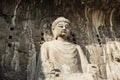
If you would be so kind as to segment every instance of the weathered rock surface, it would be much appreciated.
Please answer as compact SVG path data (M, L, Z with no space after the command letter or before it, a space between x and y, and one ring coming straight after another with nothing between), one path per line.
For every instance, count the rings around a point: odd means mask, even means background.
M42 63L38 61L38 58L40 51L41 44L46 41L48 41L52 39L51 33L50 28L51 30L51 24L57 17L62 16L63 16L71 20L72 29L71 36L70 40L73 42L78 44L82 46L82 48L90 63L93 63L99 65L99 71L97 74L97 80L101 79L102 80L107 78L110 80L119 80L120 78L116 73L120 74L119 69L120 63L119 56L116 61L115 59L115 63L114 62L112 58L113 54L116 53L120 54L120 7L120 1L118 0L64 0L0 0L0 57L0 69L1 73L0 80L36 80L38 76L42 75L40 74L36 74L40 71L40 66L38 66L38 64ZM108 73L112 73L113 77L109 77L111 74ZM115 65L115 70L113 69L113 65ZM117 61L118 66L115 64Z

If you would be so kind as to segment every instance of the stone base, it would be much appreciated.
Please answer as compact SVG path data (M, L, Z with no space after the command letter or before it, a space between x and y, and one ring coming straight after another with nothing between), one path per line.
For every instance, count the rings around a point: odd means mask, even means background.
M40 78L37 80L95 80L91 74L85 73L87 74L74 73L72 74L64 74L60 75L57 77L53 75L50 75L45 78L45 79Z

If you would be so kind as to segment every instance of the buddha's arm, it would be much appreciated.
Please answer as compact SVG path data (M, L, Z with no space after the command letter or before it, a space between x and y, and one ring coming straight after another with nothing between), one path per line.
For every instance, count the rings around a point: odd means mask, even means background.
M89 64L87 58L84 54L83 51L79 45L77 45L77 47L79 54L81 62L81 65L83 72L87 72L87 65Z
M41 52L40 57L41 57L41 61L44 62L49 58L48 54L48 50L47 43L43 43L45 44L42 44L41 48Z
M85 72L90 73L92 73L93 74L97 72L98 70L98 68L96 64L89 64L89 63L86 56L84 54L82 50L78 44L77 48L80 56L81 61L81 65L83 70L83 72L87 73Z
M47 73L51 73L49 72L53 69L53 65L49 58L49 50L48 52L49 48L47 43L44 43L41 47L41 55L40 53L42 65L42 69L45 74Z

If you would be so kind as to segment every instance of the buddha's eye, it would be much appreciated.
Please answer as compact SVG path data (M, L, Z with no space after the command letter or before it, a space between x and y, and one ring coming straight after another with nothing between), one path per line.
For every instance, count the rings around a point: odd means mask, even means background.
M69 25L64 26L67 28L69 28Z
M62 27L64 26L60 25L57 27L64 28Z

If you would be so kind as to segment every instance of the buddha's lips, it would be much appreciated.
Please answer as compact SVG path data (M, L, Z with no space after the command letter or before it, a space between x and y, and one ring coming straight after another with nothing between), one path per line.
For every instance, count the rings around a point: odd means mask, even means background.
M66 30L64 30L60 32L65 33L66 33Z

